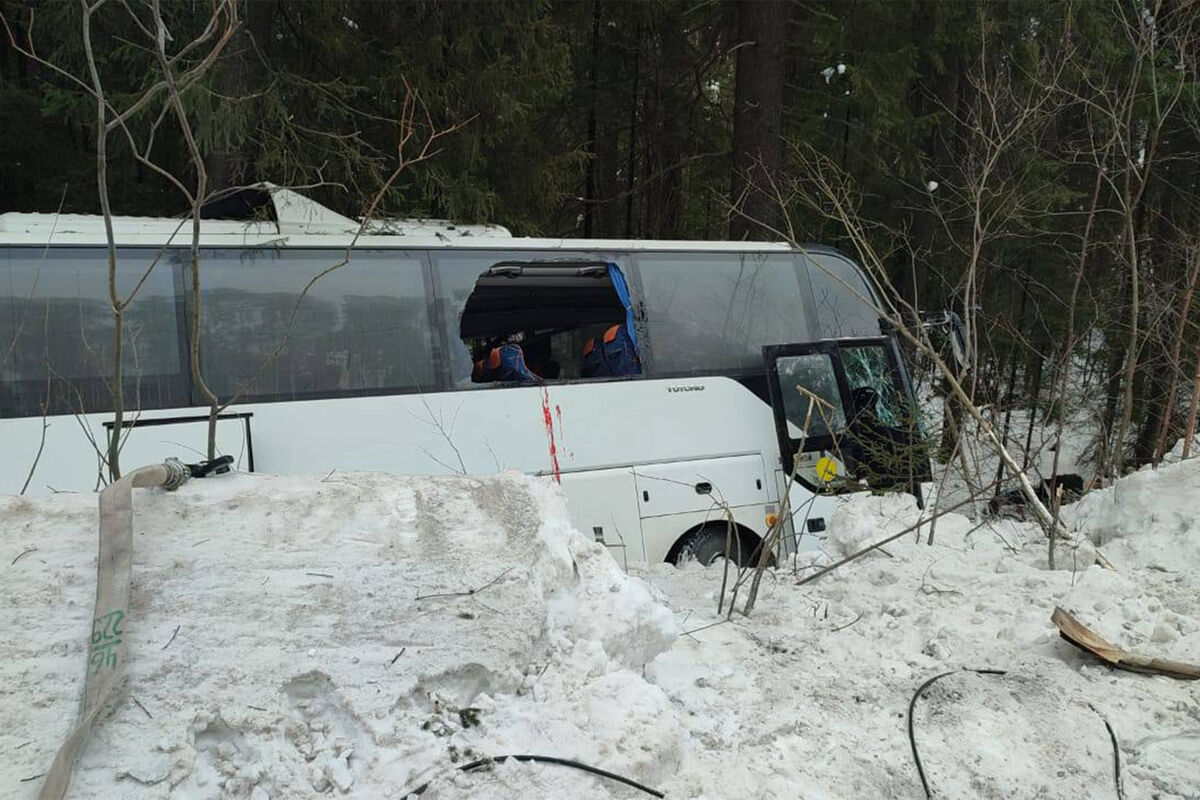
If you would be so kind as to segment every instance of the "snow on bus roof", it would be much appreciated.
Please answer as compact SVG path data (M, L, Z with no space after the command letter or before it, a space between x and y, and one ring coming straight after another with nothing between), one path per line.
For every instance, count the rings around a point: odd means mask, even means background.
M442 219L395 219L371 220L356 243L359 248L395 247L399 246L438 249L447 247L544 249L549 250L694 250L760 252L789 251L791 246L782 242L747 242L620 239L616 240L513 237L508 229L494 224L464 224ZM275 219L240 220L204 219L201 223L201 244L207 246L263 246L268 245L344 247L350 244L361 222L340 214L292 190L264 183L257 187L269 193ZM106 243L104 219L101 215L9 212L0 214L0 245L32 244L101 245ZM114 216L112 222L117 245L130 246L188 245L191 233L190 218Z
M201 223L202 236L277 236L284 234L351 236L359 230L360 221L346 217L294 191L269 184L261 184L271 200L270 219L203 219ZM9 212L0 215L0 234L18 233L47 236L72 235L104 236L104 218L99 215ZM446 219L415 219L394 218L371 220L363 233L375 235L458 238L471 237L508 238L512 234L502 226L487 224L460 224ZM190 217L177 218L133 216L113 216L114 234L120 239L131 236L166 236L185 241L190 234Z

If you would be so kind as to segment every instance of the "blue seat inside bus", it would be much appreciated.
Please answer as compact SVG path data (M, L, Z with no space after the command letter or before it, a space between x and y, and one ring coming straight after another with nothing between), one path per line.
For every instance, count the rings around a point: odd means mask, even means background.
M625 325L612 325L602 336L590 338L584 348L582 377L611 377L637 375L641 373L640 361L634 341Z
M476 361L472 373L472 381L477 383L501 381L537 382L542 378L533 372L526 363L522 347L516 343L507 343L498 347L492 348L486 358Z

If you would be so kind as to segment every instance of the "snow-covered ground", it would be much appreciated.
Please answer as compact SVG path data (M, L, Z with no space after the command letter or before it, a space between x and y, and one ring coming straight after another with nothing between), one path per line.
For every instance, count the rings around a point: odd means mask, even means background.
M789 566L768 577L751 615L717 616L721 568L650 566L622 573L603 549L570 529L561 496L551 483L519 476L437 479L338 473L323 480L240 475L190 482L177 493L135 492L134 577L126 701L101 724L78 766L71 797L296 798L334 796L397 798L431 780L423 798L633 798L637 790L566 767L508 762L489 771L462 774L453 767L487 755L529 753L578 759L681 798L924 798L907 732L908 706L919 685L942 672L954 672L927 688L915 705L913 732L934 797L1117 798L1108 721L1119 740L1125 798L1200 798L1200 684L1112 670L1060 639L1049 615L1060 604L1111 641L1149 655L1200 663L1200 460L1134 475L1067 510L1068 526L1095 540L1119 572L1092 565L1092 545L1060 546L1057 571L1046 570L1044 536L1033 526L1007 520L980 526L954 513L938 519L932 547L908 536L801 587ZM0 620L0 796L29 799L75 716L82 684L95 572L95 496L59 495L40 499L0 498ZM849 498L831 522L824 560L912 525L921 513L903 496ZM959 668L1007 670L1002 676Z

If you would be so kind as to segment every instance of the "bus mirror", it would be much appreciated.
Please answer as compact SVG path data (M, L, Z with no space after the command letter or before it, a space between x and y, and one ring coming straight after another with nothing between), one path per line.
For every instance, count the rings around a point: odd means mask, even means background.
M953 311L947 312L949 319L949 338L953 355L960 368L964 370L970 369L973 365L974 356L971 351L969 334L962 319Z
M936 330L941 332L949 346L950 353L960 370L964 371L973 367L974 355L970 343L970 335L962 319L956 312L947 310L938 312L922 312L921 317L921 327L927 330Z

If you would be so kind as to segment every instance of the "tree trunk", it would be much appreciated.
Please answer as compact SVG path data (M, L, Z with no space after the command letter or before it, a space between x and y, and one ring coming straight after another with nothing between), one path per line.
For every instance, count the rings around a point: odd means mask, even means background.
M232 36L224 56L215 64L214 87L218 94L227 99L222 102L236 104L251 103L251 107L237 109L237 113L244 114L251 120L246 126L247 132L258 128L253 102L246 98L266 85L265 72L259 53L264 53L270 41L270 30L275 11L275 0L242 0L239 16L245 21ZM206 158L206 170L209 176L209 188L214 192L259 180L254 165L258 145L251 136L244 134L223 140L218 138L217 143Z
M642 24L638 23L633 58L633 78L629 116L627 143L624 234L626 238L634 238L634 192L636 181L636 158L638 138L638 124L640 100L639 89L643 32Z
M689 63L688 46L682 7L669 7L659 22L658 36L652 38L653 45L644 100L647 127L645 175L643 198L643 235L649 238L668 239L678 237L682 208L682 162L685 157L689 133L689 111L692 83L688 78L694 65Z
M778 180L782 162L781 132L783 89L783 50L786 4L769 0L744 0L737 5L738 41L732 147L731 202L735 210L730 221L730 237L735 240L750 239L773 239L779 236L762 226L777 227L781 210L770 186Z
M1182 452L1182 457L1187 458L1190 454L1191 446L1196 427L1198 406L1200 406L1200 344L1196 351L1196 364L1192 387L1192 393L1185 431L1185 435Z
M1188 252L1189 269L1186 286L1184 290L1172 339L1169 366L1171 378L1167 397L1154 447L1153 459L1155 464L1163 457L1174 411L1175 400L1178 387L1178 377L1181 370L1181 348L1186 329L1191 304L1200 271L1200 248L1190 248Z
M588 113L588 138L584 148L588 156L585 179L583 217L583 238L591 238L595 235L594 222L596 215L597 194L596 187L597 157L597 122L599 98L598 84L599 52L599 32L601 16L601 8L599 0L593 0L589 74L589 89L590 101Z

